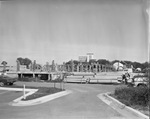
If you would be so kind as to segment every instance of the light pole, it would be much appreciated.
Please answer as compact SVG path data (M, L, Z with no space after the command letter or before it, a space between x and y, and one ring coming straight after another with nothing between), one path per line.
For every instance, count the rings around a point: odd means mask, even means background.
M147 6L146 10L148 18L148 29L147 27L148 33L148 64L149 66L150 60L150 1L148 0L147 1ZM148 77L150 78L150 72L149 69L150 71L149 67L148 65ZM150 85L150 80L149 83Z
M150 2L148 1L147 0L148 5L147 3L147 7L146 11L148 15L148 29L147 27L148 31L148 61L150 64Z

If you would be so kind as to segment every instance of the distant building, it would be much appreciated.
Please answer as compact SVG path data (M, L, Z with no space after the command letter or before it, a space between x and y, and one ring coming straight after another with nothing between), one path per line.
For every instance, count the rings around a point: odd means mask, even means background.
M6 66L6 70L5 68L6 71L11 71L15 70L16 72L16 67L14 66ZM3 67L4 66L0 65L0 71L3 71Z
M87 62L87 56L79 56L79 62Z
M17 66L6 66L6 71L9 72L16 72L17 70ZM28 71L30 70L26 68L26 65L20 65L20 71ZM3 71L3 66L0 66L0 71Z
M139 72L143 70L140 68L136 68L136 71L140 71Z
M119 62L115 62L113 65L113 68L116 70L123 70L124 69L124 65L123 64Z
M94 59L94 54L92 53L87 53L87 62L88 62L92 59Z

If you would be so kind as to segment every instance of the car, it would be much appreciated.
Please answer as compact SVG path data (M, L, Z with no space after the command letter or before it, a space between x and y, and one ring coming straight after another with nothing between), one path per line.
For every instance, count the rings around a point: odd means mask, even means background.
M128 82L128 86L139 87L148 86L149 80L148 76L146 75L137 75L135 76L131 79L132 80Z
M17 79L15 78L13 78L6 76L1 75L0 78L0 86L9 85L13 85L15 81L16 83Z

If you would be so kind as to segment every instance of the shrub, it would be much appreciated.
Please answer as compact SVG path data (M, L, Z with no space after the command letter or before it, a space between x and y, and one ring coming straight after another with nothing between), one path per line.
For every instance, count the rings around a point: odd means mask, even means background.
M145 106L149 104L150 95L148 94L150 91L150 89L147 87L123 87L121 88L116 88L114 95L115 95L117 99L118 99L123 103L129 106L132 105L140 105Z

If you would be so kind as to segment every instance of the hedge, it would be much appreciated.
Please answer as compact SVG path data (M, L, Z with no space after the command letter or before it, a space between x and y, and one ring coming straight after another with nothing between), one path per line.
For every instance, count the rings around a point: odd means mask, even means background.
M116 98L120 100L120 101L128 106L135 105L139 105L146 106L150 104L149 102L150 96L149 91L150 93L150 89L147 87L121 87L123 88L119 87L121 88L116 88L114 94Z

